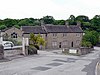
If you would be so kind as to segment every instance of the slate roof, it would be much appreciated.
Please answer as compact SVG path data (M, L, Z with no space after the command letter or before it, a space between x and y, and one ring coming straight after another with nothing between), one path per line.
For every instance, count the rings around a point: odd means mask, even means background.
M40 34L49 33L83 33L83 31L79 26L75 25L68 26L64 25L45 25L45 29L41 26L22 26L22 31L24 31L24 33L36 33L34 34L42 33Z
M66 27L68 26L62 25L47 25L45 26L46 28L48 33L62 33L69 32L69 28Z
M70 33L68 32L73 33L82 33L83 31L80 27L76 25L72 25L68 27L65 25L47 25L45 26L49 34L50 33Z
M22 31L24 31L24 35L26 33L27 34L31 33L38 34L38 33L43 34L47 32L41 28L43 27L39 26L22 26Z

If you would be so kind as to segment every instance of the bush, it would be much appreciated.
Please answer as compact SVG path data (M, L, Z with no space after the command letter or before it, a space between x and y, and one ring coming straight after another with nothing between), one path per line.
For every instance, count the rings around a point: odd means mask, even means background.
M22 45L22 42L20 41L18 41L14 39L11 38L7 40L12 42L13 42L13 43L15 46L20 45Z
M86 41L82 41L81 45L83 46L81 47L92 47L92 46L91 42Z
M39 46L38 45L34 45L35 48L39 50Z
M37 54L37 48L33 47L35 46L30 45L28 49L28 54L32 55L33 54Z
M4 25L0 25L0 30L2 30L6 28L6 26Z

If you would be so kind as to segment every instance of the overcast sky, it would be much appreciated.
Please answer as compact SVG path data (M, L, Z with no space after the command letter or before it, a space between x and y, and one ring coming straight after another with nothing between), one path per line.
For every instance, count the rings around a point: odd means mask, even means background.
M92 18L95 15L99 15L100 13L100 0L0 0L0 19L11 18L15 19L28 18L32 17L35 18L42 18L44 16L48 15L52 16L56 19L68 19L69 16L73 14L74 15L76 16L81 15L85 15L90 17L88 18Z

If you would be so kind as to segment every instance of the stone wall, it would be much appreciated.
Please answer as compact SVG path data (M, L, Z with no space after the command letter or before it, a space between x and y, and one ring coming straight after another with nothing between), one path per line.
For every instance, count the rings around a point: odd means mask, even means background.
M73 54L80 55L84 55L89 53L93 50L95 49L91 48L85 47L82 47L78 48L67 48L63 49L63 53ZM73 51L72 52L72 50L73 50Z
M82 55L90 53L93 49L91 48L85 47L81 47L80 49L79 47L78 54Z
M4 50L2 45L0 45L0 59L3 59L4 57Z
M16 49L8 50L4 50L4 57L13 56L17 55L22 54L22 49L20 48L21 49Z

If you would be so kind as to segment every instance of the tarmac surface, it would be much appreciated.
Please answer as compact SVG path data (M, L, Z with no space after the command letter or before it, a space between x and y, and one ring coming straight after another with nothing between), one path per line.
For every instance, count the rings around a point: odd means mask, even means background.
M45 51L38 51L38 55L33 55L27 56L23 57L25 56L20 56L8 57L9 61L0 62L0 75L95 75L95 68L96 64L99 60L99 56L100 50L98 49L86 55L80 56L65 55L61 53L61 50Z

